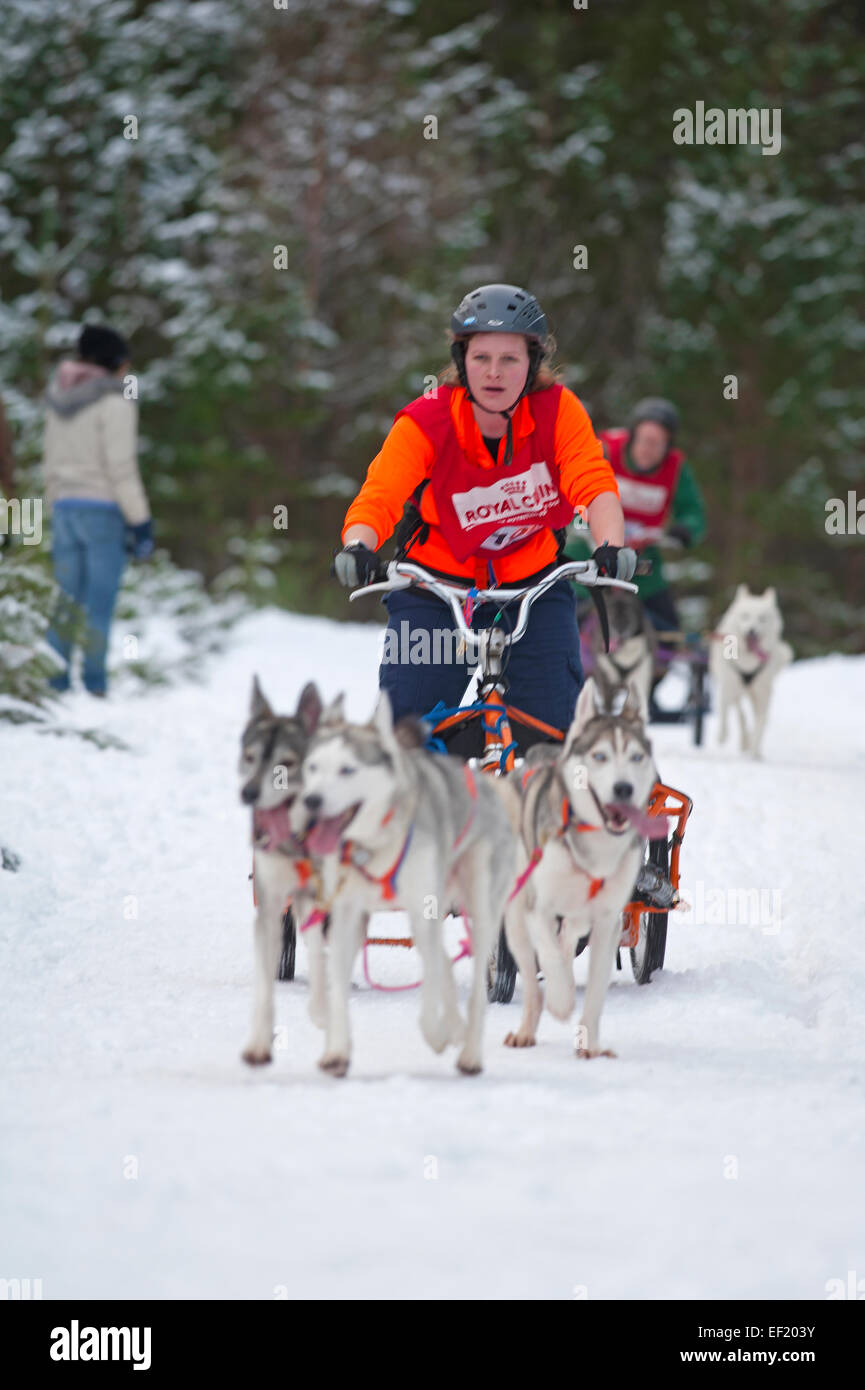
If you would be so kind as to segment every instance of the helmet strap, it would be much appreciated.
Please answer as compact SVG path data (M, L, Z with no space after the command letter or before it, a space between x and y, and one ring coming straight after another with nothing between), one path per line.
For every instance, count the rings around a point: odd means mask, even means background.
M506 442L503 466L509 466L513 458L513 439L512 414L520 400L530 391L546 353L543 345L538 342L528 342L529 366L524 385L519 395L507 410L499 412L507 421ZM472 395L468 382L465 361L467 344L465 340L457 340L451 343L450 350L451 356L456 366L459 382L466 392L466 397L469 402L480 405Z

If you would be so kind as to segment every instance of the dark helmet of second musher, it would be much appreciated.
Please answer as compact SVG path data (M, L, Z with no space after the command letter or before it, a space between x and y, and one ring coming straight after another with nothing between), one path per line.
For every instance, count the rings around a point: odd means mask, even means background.
M636 404L630 414L628 424L631 436L638 424L649 421L659 424L669 432L671 444L679 428L680 420L679 413L675 405L666 398L649 397L641 400Z
M519 400L531 389L541 363L546 355L547 322L545 314L534 295L518 286L503 284L491 284L477 288L466 295L452 315L451 328L454 339L451 345L451 355L456 366L460 383L467 391L469 400L473 400L468 383L465 365L466 346L469 338L477 333L510 333L525 336L528 344L529 367L525 383L519 397L502 413L508 421L508 428L504 464L510 464L512 456L511 412Z

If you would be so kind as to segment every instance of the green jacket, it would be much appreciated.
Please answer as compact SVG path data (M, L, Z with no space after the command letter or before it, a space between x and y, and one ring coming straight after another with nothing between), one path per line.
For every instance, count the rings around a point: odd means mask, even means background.
M704 538L706 531L706 514L702 494L694 474L686 460L682 465L673 501L670 523L686 526L691 534L691 544L697 544ZM658 546L647 546L639 555L652 561L652 571L649 575L636 577L640 598L647 598L668 587L667 580L663 570L663 553ZM578 560L590 557L594 548L587 529L574 526L570 531L564 554L567 558Z

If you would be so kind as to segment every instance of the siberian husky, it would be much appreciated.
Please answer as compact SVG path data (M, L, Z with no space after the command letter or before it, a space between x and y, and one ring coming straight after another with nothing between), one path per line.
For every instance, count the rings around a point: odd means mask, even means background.
M592 622L588 636L589 645L593 655L598 684L610 689L628 682L636 687L643 703L647 707L653 680L657 642L656 630L648 617L638 596L625 591L607 590L604 596L609 626L610 650L606 653L599 621Z
M581 691L571 726L561 747L527 757L525 769L508 775L501 789L520 828L519 889L507 906L505 917L507 940L523 981L523 1014L517 1032L506 1035L505 1044L514 1047L533 1046L544 998L537 977L537 963L544 975L547 1008L556 1018L568 1019L576 1003L573 964L577 942L588 936L590 954L588 980L577 1039L579 1057L614 1056L599 1049L599 1021L620 936L622 910L631 897L644 854L647 835L665 829L645 813L657 773L644 725L645 707L636 688L629 686L620 713L599 705L599 689L590 677Z
M281 926L287 900L291 898L297 929L313 907L315 882L308 853L293 834L288 816L301 787L300 771L303 758L322 713L322 700L314 683L303 687L294 716L276 716L254 677L249 720L243 732L239 767L242 801L252 808L254 881L257 901L255 932L255 999L250 1039L241 1056L250 1065L270 1063L273 1032L273 991L282 938ZM309 1011L315 1021L324 1022L325 998L322 931L320 925L306 933L310 979Z
M328 725L311 742L302 769L303 794L292 811L292 825L321 869L323 902L329 915L327 942L327 1016L325 1048L318 1066L336 1076L345 1075L350 1059L348 1000L353 963L365 939L370 913L389 908L406 910L423 966L420 1026L426 1042L437 1053L450 1044L462 1045L456 1065L469 1075L481 1071L487 959L500 925L513 876L515 841L505 810L486 778L451 756L426 752L422 746L427 731L420 721L402 719L394 728L388 695L382 691L371 722L361 726L342 720L341 704L325 711ZM454 908L463 911L471 928L474 972L466 1029L458 1007L456 988L441 929L446 915Z
M752 594L745 584L739 584L733 601L717 625L710 653L710 671L717 689L720 715L719 744L727 739L729 711L735 706L739 717L742 752L756 758L761 757L761 749L773 684L778 674L793 658L792 648L781 638L783 623L774 587L767 589L762 595ZM750 726L745 714L745 703L750 703L752 714Z

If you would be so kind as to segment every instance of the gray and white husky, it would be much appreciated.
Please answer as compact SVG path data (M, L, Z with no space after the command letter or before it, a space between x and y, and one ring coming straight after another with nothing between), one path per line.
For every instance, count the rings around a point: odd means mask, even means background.
M655 655L658 644L656 632L638 596L625 591L609 589L604 596L609 626L610 650L605 652L600 623L593 623L590 628L589 644L593 654L599 684L611 689L626 683L635 685L644 704L648 705L655 665Z
M619 714L599 704L599 689L590 677L580 693L572 723L560 749L545 747L530 751L525 770L499 780L520 834L519 873L526 871L535 856L536 863L505 913L507 940L522 977L523 1012L518 1031L507 1035L506 1046L533 1046L544 999L537 977L537 962L544 976L547 1009L556 1017L567 1020L575 1005L574 959L577 942L588 935L590 952L588 980L577 1039L578 1056L590 1058L601 1055L599 1039L599 1021L620 936L622 910L631 897L644 854L647 834L659 832L645 813L657 773L644 725L645 710L636 687L630 686Z
M341 707L326 710L327 724L311 742L302 767L303 794L292 810L292 823L321 867L323 898L329 917L327 941L327 1014L325 1048L318 1066L337 1076L346 1074L351 1056L348 1005L352 967L366 936L370 913L387 908L403 909L410 918L411 934L423 961L420 1030L435 1053L450 1044L461 1045L456 1066L469 1075L481 1071L483 1022L486 1004L486 961L497 934L513 876L515 841L505 810L483 773L474 774L460 760L422 749L426 730L419 721L401 719L394 728L388 695L382 691L371 722L360 726L341 719ZM443 921L452 908L464 912L471 931L475 966L466 1027L458 1006L456 987L443 936Z
M297 929L315 905L315 884L308 853L293 833L289 819L291 809L301 789L301 764L322 713L322 701L316 686L311 682L302 689L294 716L275 715L254 677L249 720L243 732L239 767L242 801L252 808L254 881L257 901L255 929L255 994L251 1036L241 1056L250 1065L270 1063L273 1033L273 1004L274 982L282 940L282 919L290 897ZM322 931L320 925L304 934L309 958L310 988L309 1011L314 1020L324 1021L325 989Z
M768 588L762 595L752 594L746 585L740 583L732 603L717 624L710 653L710 671L717 690L720 717L719 742L724 743L727 739L729 711L736 708L740 726L741 752L759 759L774 681L779 673L793 658L792 648L782 638L783 623L774 588ZM750 725L745 713L745 705L752 707Z

